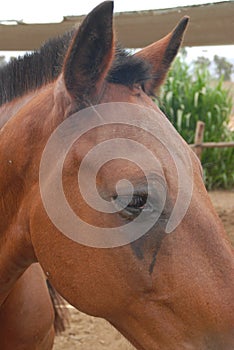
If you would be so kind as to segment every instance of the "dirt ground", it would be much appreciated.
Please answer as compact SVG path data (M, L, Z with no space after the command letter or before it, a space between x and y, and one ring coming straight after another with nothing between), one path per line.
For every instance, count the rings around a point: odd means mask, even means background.
M111 326L106 321L85 315L72 308L70 308L71 319L70 324L62 335L56 337L54 348L54 350L102 350L106 349L113 350L131 350L135 349ZM232 191L215 191L210 193L210 196L213 203L224 224L226 231L230 237L234 246L234 190Z

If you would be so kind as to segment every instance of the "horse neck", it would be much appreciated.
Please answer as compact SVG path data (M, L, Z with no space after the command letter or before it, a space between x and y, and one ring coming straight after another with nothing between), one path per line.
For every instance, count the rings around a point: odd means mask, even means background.
M12 152L11 148L19 143L18 142L16 133L13 138L12 128L18 124L13 121L14 116L30 101L34 94L30 94L22 98L3 105L0 109L0 160L1 164L0 181L0 191L1 195L0 208L1 215L0 228L0 253L1 257L0 266L0 305L3 303L16 281L30 263L32 261L27 262L21 257L31 255L27 253L24 234L23 236L19 231L19 226L22 230L23 225L17 223L16 216L21 204L24 186L22 178L18 175L14 168L10 154ZM8 129L8 124L10 121L12 126ZM9 148L9 154L6 152Z
M1 165L0 180L0 192L1 196L0 205L1 218L0 223L0 253L1 257L0 266L0 305L19 276L30 264L36 260L30 236L29 227L31 209L34 201L38 194L38 182L39 166L42 152L47 141L52 131L63 117L65 104L56 102L57 95L54 92L54 84L51 84L3 106L0 110L0 119L2 123L0 130L0 161Z
M56 101L54 91L55 84L50 84L35 92L29 94L21 99L15 100L0 108L0 119L4 125L0 130L0 161L1 165L0 180L0 190L1 196L0 209L3 214L3 219L0 224L0 235L12 221L12 219L18 211L21 203L26 194L38 180L38 172L41 154L48 138L53 130L59 122L59 118L63 118L63 104Z
M0 131L7 123L10 119L16 115L18 111L22 108L35 96L35 92L31 92L24 96L16 99L10 102L3 104L0 108Z

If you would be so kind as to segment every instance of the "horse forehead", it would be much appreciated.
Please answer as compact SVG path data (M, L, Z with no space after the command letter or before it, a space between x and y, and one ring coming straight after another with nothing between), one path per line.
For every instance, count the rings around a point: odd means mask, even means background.
M181 152L188 147L187 146L178 133L160 109L153 102L147 103L140 101L140 102L136 99L132 99L131 102L126 101L108 101L95 106L93 106L80 113L79 122L81 128L91 131L96 127L94 132L90 134L94 141L106 139L110 138L123 139L119 145L128 145L127 149L131 151L133 143L130 143L128 139L132 139L143 145L150 146L152 150L158 151L162 148L166 150Z
M168 119L163 113L152 99L144 93L139 85L135 85L131 87L124 86L119 84L108 84L100 101L101 105L108 103L110 107L110 113L114 113L116 120L120 119L124 114L125 121L125 125L130 124L134 119L138 119L138 127L151 132L157 139L159 138L164 140L164 142L171 143L177 143L180 137ZM144 137L145 141L149 140L149 133L148 136L142 133L142 137ZM128 132L134 134L134 130L132 127L131 132L128 128ZM124 133L126 129L122 128L122 132ZM139 129L138 134L139 136Z
M192 169L192 165L189 149L187 145L174 128L162 112L153 103L148 105L143 103L115 102L112 101L93 106L79 112L70 130L79 129L79 133L84 136L76 150L76 154L80 160L88 153L89 167L96 166L101 162L105 163L111 160L116 160L120 163L110 163L111 170L120 164L122 171L135 172L135 165L131 166L121 163L119 159L124 159L139 165L148 174L156 172L160 174L165 171L172 179L175 172L178 168Z

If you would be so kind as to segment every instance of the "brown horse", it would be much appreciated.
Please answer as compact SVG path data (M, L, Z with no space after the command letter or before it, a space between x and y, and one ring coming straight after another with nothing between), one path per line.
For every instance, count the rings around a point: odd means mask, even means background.
M0 268L0 350L47 350L52 348L54 333L54 314L44 275L67 301L83 312L106 319L124 335L138 350L228 349L234 349L234 305L233 256L231 248L220 221L211 204L203 183L199 161L150 98L153 93L162 83L180 45L188 21L185 17L169 35L131 57L115 45L112 26L113 2L106 1L95 8L85 19L79 29L48 43L39 51L12 62L1 71L0 187L1 195L0 247L1 251ZM103 209L94 207L97 194Z

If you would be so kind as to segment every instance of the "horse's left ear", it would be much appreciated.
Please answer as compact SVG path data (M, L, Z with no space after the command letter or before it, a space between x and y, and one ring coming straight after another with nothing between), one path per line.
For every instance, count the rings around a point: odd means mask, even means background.
M69 47L66 55L63 70L63 75L66 88L71 97L79 103L94 103L101 91L104 80L113 60L115 49L113 41L113 30L112 26L113 8L113 1L104 1L90 12L86 17L75 34Z
M182 41L185 30L189 21L189 17L183 17L173 31L166 36L160 40L146 47L140 51L135 54L151 64L152 68L152 79L146 82L145 86L145 90L148 95L152 94L163 82L169 69L171 64L177 53Z

